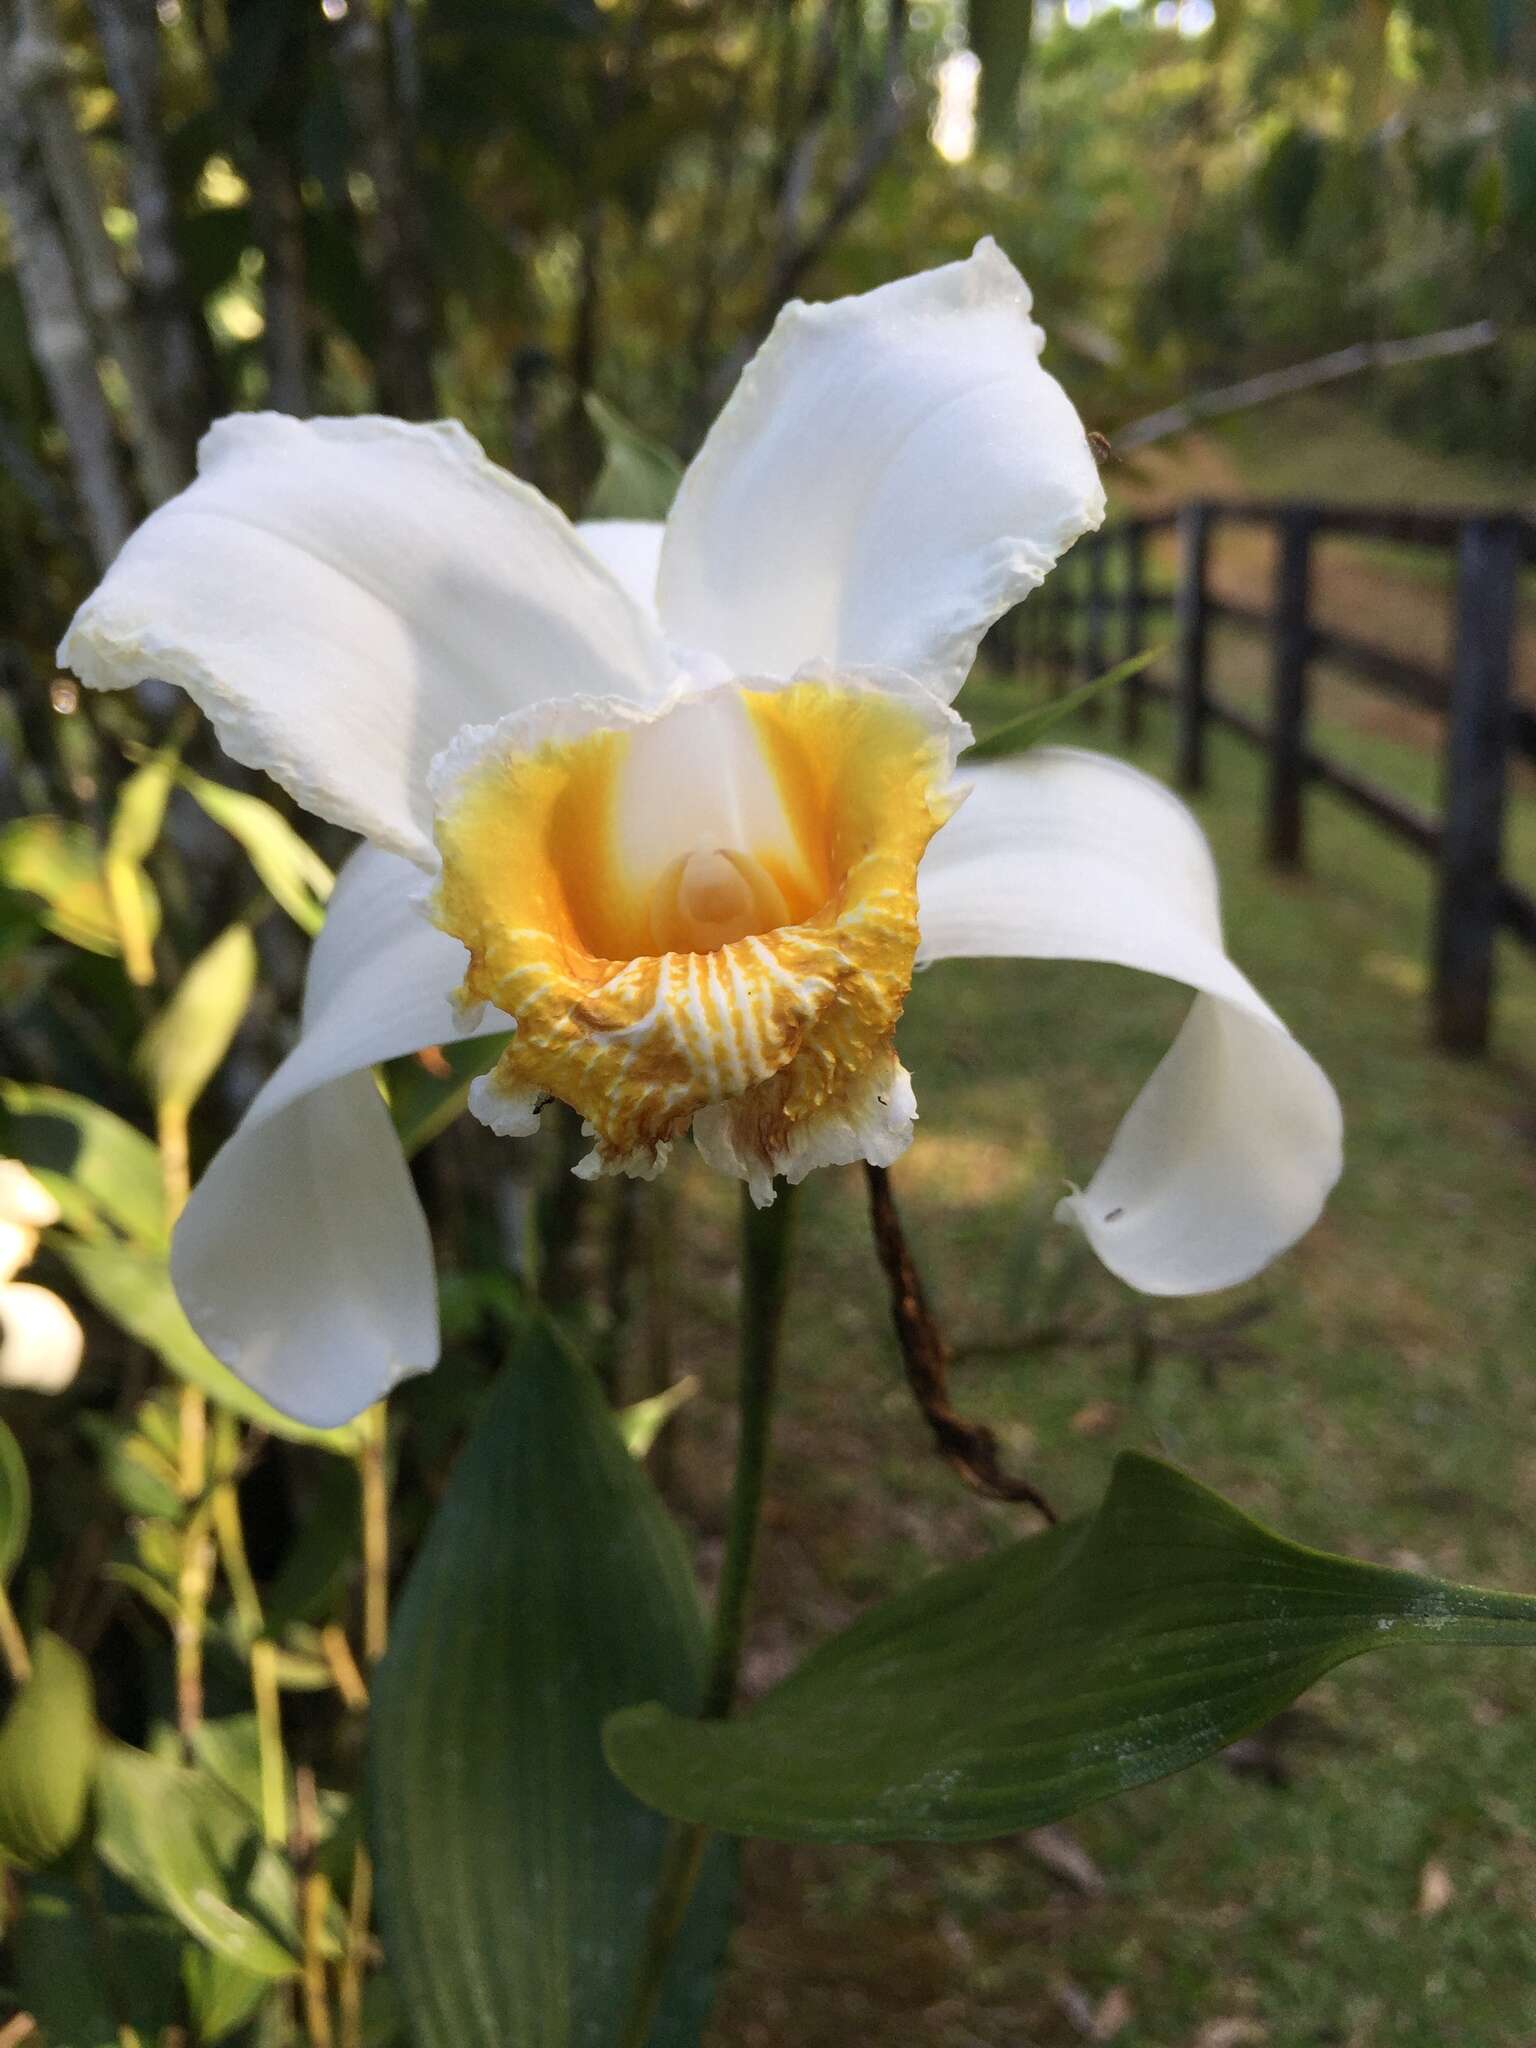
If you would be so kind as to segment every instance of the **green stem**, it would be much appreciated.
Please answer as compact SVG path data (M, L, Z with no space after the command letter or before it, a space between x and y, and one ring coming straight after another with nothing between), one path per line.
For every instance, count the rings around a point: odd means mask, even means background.
M759 1212L742 1192L742 1291L740 1315L738 1400L740 1424L735 1473L701 1717L727 1718L734 1703L752 1591L777 1376L777 1363L790 1265L795 1190L785 1186L771 1208ZM673 1823L667 1838L641 1954L634 1998L619 2048L646 2048L661 2000L667 1970L703 1862L710 1831L700 1825Z

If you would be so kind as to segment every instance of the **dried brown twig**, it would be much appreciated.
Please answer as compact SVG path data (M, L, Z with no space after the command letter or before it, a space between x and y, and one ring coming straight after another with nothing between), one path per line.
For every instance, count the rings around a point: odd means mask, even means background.
M876 1251L889 1286L893 1318L908 1382L942 1456L975 1491L991 1499L1028 1503L1053 1525L1059 1518L1048 1500L1030 1481L1004 1473L995 1434L988 1426L963 1419L951 1405L948 1393L949 1348L925 1296L884 1168L866 1167Z

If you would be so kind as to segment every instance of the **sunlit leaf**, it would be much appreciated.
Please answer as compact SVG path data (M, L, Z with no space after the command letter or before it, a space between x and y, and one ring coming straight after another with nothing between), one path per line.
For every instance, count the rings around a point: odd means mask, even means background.
M325 862L270 802L211 781L184 768L179 771L179 781L209 817L238 841L263 885L281 908L307 933L317 934L324 920L324 907L334 885L334 876Z
M44 927L83 950L110 956L119 952L119 925L104 877L101 850L88 827L51 816L20 819L0 831L0 886L41 900ZM141 878L139 917L152 942L159 925L159 903L146 878Z
M148 986L154 979L153 942L154 930L145 912L147 878L142 867L159 838L174 777L173 756L162 751L133 772L120 787L103 858L103 876L127 973L136 984Z
M662 1391L617 1411L614 1419L631 1456L642 1459L648 1454L665 1423L700 1390L700 1381L690 1373Z
M193 1107L224 1057L251 1001L258 962L250 926L238 921L226 929L189 967L170 1001L146 1032L136 1054L136 1063L151 1087L157 1105L184 1115Z
M120 1743L109 1743L102 1753L97 1790L97 1850L106 1864L141 1897L171 1915L199 1944L241 1969L270 1980L287 1977L297 1969L298 1941L293 1877L284 1859L261 1843L255 1824L234 1798L207 1775Z
M0 1589L7 1584L24 1550L30 1526L31 1494L27 1466L19 1444L9 1426L0 1420Z
M60 1089L0 1081L0 1153L22 1159L60 1201L67 1222L78 1228L78 1198L71 1199L71 1188L83 1195L90 1207L142 1246L163 1249L167 1239L165 1195L161 1162L156 1146L141 1132L96 1103Z
M52 1863L70 1847L81 1831L99 1753L90 1671L76 1652L58 1636L44 1631L31 1646L32 1673L18 1691L0 1728L0 1852L23 1867L36 1868Z
M127 1332L153 1349L169 1370L237 1414L284 1438L350 1454L362 1440L356 1424L329 1431L313 1430L281 1414L234 1375L202 1344L177 1301L163 1257L119 1242L84 1243L56 1235L49 1242L96 1305Z
M598 1731L612 1707L654 1693L685 1710L699 1695L703 1656L703 1625L682 1542L644 1473L627 1453L590 1374L539 1324L511 1357L493 1387L410 1578L373 1696L370 1811L387 1954L418 2048L598 2048L615 2040L628 2000L665 1827L620 1788L603 1763ZM725 1929L730 1862L716 1854L704 1873L652 2041L678 2048L697 2039Z
M1273 1534L1201 1485L1158 1461L1126 1453L1097 1514L934 1577L873 1611L813 1652L796 1672L737 1721L703 1724L656 1704L617 1714L607 1728L607 1754L626 1785L664 1813L741 1833L790 1840L978 1839L1042 1824L1207 1757L1270 1717L1334 1666L1367 1650L1401 1645L1536 1644L1536 1598L1469 1589L1304 1548Z

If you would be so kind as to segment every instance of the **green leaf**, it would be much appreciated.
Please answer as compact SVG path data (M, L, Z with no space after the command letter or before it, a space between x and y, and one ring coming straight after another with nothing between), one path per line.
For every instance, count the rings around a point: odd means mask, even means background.
M146 912L153 895L143 864L159 838L173 781L174 757L168 750L156 755L135 771L120 787L101 868L126 969L134 983L147 986L155 979L152 946L156 926Z
M200 2048L210 2048L248 2023L272 1991L271 1979L244 1969L200 1947L189 1944L183 1949L182 1976L189 2012Z
M0 1588L6 1586L24 1550L30 1526L31 1504L30 1482L24 1455L10 1427L0 1420Z
M927 1580L818 1648L792 1676L737 1721L689 1723L668 1706L649 1705L616 1715L607 1726L607 1755L626 1785L664 1813L740 1833L789 1840L974 1840L1043 1824L1209 1756L1268 1718L1334 1666L1366 1650L1397 1645L1536 1644L1536 1598L1472 1590L1308 1549L1275 1535L1187 1476L1142 1455L1123 1454L1097 1514Z
M54 1876L36 1878L28 1884L22 1908L9 1935L15 1953L16 1991L22 2006L39 2024L47 2042L65 2048L121 2048L122 2038L115 2024L103 1974L102 1960L85 1904L78 1892Z
M174 1292L164 1257L118 1242L87 1243L54 1235L49 1242L96 1305L125 1331L154 1350L169 1371L202 1390L229 1410L288 1440L350 1455L363 1440L357 1423L326 1431L314 1430L283 1415L242 1382L207 1349L189 1323Z
M589 519L665 520L681 479L683 466L668 448L641 435L613 408L593 392L583 400L587 416L604 446L604 462L583 514Z
M55 1195L70 1222L78 1227L78 1199L70 1200L71 1188L84 1196L89 1206L139 1244L162 1250L167 1242L165 1192L159 1151L147 1136L108 1110L80 1096L49 1087L3 1081L0 1090L0 1153L22 1159Z
M0 832L0 886L42 900L44 927L74 945L97 954L112 955L119 951L118 924L104 878L101 851L88 827L44 815L17 820ZM158 902L145 881L141 909L152 935L158 925Z
M258 962L250 926L238 921L226 929L189 967L172 999L147 1030L136 1053L136 1061L161 1109L188 1114L224 1057L251 1001Z
M967 0L967 41L981 64L977 105L979 136L986 146L1006 148L1018 141L1020 88L1030 49L1033 15L1032 0Z
M7 1858L29 1869L54 1863L71 1845L82 1829L99 1750L90 1671L75 1651L58 1637L44 1631L32 1647L32 1673L17 1694L0 1728L0 1848Z
M315 935L323 925L326 904L335 882L328 865L271 804L253 795L231 789L182 768L177 778L207 816L238 841L266 890L278 905L307 933Z
M208 1775L117 1742L103 1752L97 1788L97 1849L104 1862L135 1892L173 1917L202 1946L242 1970L267 1979L287 1978L297 1969L298 1944L293 1877L284 1860L264 1844L242 1805Z
M977 763L1007 758L1039 744L1054 727L1073 716L1087 703L1137 675L1166 653L1166 647L1155 647L1143 651L1055 699L1037 705L979 739L961 756L961 769Z
M392 1117L405 1155L411 1158L463 1112L472 1080L492 1067L512 1035L505 1032L434 1048L435 1057L429 1066L419 1053L392 1061L386 1067L386 1083Z
M408 1583L373 1697L369 1798L382 1921L392 1975L420 2048L609 2048L626 2011L666 1828L619 1787L602 1760L599 1729L612 1708L654 1696L687 1711L701 1693L704 1646L698 1603L681 1540L644 1473L628 1455L589 1372L538 1322L495 1381ZM696 2043L724 1935L732 1873L728 1856L712 1851L686 1925L652 2045Z
M688 1374L660 1392L617 1411L614 1419L623 1440L632 1457L642 1459L646 1457L667 1421L700 1390L700 1382L695 1375Z

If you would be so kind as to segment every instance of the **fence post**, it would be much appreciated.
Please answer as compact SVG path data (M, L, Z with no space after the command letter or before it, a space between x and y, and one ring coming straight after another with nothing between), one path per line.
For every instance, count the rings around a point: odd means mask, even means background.
M1130 660L1142 651L1145 608L1144 566L1145 554L1145 530L1133 520L1122 529L1123 579L1121 594L1121 631L1120 660ZM1145 697L1145 676L1137 672L1122 685L1119 692L1120 736L1125 746L1135 746L1141 740Z
M1510 517L1470 518L1462 525L1458 561L1455 647L1443 762L1444 792L1434 939L1433 1029L1440 1048L1465 1054L1484 1051L1488 1039L1498 925L1513 645L1520 550L1519 528Z
M1082 681L1092 681L1102 674L1108 666L1105 650L1106 606L1106 565L1108 552L1102 532L1096 532L1086 537L1086 571L1085 614L1080 651ZM1098 698L1093 696L1083 708L1087 722L1097 724L1102 716L1103 708Z
M1202 790L1205 780L1205 730L1207 721L1206 664L1208 615L1206 586L1211 520L1210 506L1193 502L1181 508L1178 521L1180 564L1176 609L1178 640L1175 779L1179 788L1192 794Z
M1311 556L1315 517L1310 510L1291 506L1280 515L1273 630L1273 657L1265 837L1265 856L1271 864L1294 870L1303 865L1303 802L1307 771L1308 666L1311 634L1309 611Z

